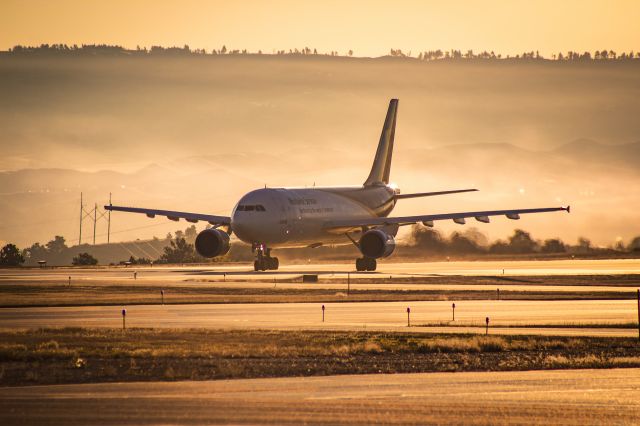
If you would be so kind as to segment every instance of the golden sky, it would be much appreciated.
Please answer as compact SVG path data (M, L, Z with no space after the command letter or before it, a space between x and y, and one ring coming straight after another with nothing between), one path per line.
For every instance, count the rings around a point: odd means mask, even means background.
M509 0L457 1L431 0L415 1L277 0L271 1L123 0L1 0L0 5L0 49L5 50L17 44L34 45L45 43L87 44L92 43L118 44L127 47L159 45L168 46L189 44L192 48L219 49L223 44L230 48L268 51L308 46L322 52L336 50L343 53L352 48L357 56L379 56L394 48L415 52L432 49L489 50L509 54L535 50L548 54L558 51L608 49L619 51L640 50L640 0Z

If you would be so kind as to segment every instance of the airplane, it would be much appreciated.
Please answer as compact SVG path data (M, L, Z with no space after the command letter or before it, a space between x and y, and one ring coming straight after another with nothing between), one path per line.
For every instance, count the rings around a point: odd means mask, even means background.
M230 235L235 234L238 239L251 245L255 258L254 271L278 270L279 258L271 256L271 250L279 248L312 247L354 244L363 256L355 260L356 271L376 271L377 260L388 257L394 252L396 235L400 226L420 223L431 228L436 221L449 220L463 225L469 217L483 223L488 223L491 216L504 216L515 221L523 214L563 211L570 212L570 207L556 207L465 212L389 217L398 200L478 191L475 189L464 189L404 194L394 185L389 183L399 99L391 99L370 173L362 185L339 187L289 188L263 188L252 191L243 196L234 207L230 217L196 213L107 205L106 210L146 214L150 218L164 216L173 221L183 219L192 223L203 221L213 226L198 233L195 242L196 251L206 259L225 255L230 249Z

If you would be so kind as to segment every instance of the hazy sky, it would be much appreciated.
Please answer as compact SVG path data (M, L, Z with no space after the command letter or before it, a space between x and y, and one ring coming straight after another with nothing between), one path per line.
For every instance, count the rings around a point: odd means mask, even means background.
M547 55L558 51L608 49L627 51L640 49L640 0L570 0L398 1L359 1L331 0L313 1L287 0L265 1L236 1L80 0L1 0L0 8L0 49L5 50L17 44L36 45L43 43L89 44L94 43L118 44L127 47L159 45L167 46L188 44L192 48L235 48L268 53L273 50L309 46L322 52L336 50L343 54L352 48L357 56L379 56L394 48L415 52L432 49L493 50L506 54L535 50Z

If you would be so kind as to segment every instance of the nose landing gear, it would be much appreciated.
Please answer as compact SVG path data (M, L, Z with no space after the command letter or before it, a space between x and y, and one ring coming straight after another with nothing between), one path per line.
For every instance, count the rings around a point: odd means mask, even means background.
M271 257L270 255L271 249L267 248L263 245L259 244L260 245L254 245L253 249L256 251L256 259L254 262L254 271L278 270L279 265L279 261L277 257Z
M356 270L359 271L375 271L377 266L377 264L376 259L368 257L362 257L364 258L360 258L356 259Z

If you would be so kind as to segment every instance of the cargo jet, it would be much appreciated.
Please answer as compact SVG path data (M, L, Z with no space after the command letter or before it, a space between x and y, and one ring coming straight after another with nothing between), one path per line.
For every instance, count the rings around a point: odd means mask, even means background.
M207 222L213 226L198 233L194 246L200 255L207 258L226 255L230 248L230 235L235 234L237 238L251 245L256 257L254 264L254 271L277 270L279 265L278 257L271 257L271 250L277 248L312 247L353 244L363 256L355 260L357 271L376 271L377 259L389 257L395 249L395 237L400 226L419 223L432 228L435 221L449 220L462 225L468 217L487 224L492 216L505 216L516 221L523 214L562 211L570 212L570 207L556 207L506 210L495 210L395 217L388 217L398 201L406 199L476 191L478 189L466 189L406 194L401 194L399 189L389 182L398 105L398 99L391 99L382 132L369 176L362 186L297 188L261 188L248 193L241 198L229 216L219 216L195 213L106 205L106 210L147 214L148 217L163 216L175 221L182 219L194 223L200 221Z

